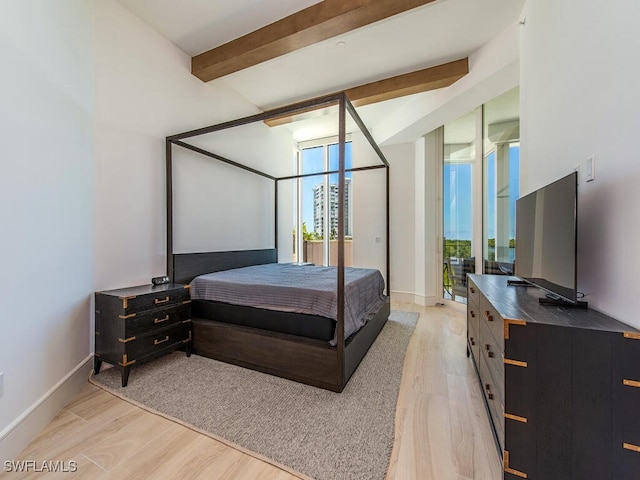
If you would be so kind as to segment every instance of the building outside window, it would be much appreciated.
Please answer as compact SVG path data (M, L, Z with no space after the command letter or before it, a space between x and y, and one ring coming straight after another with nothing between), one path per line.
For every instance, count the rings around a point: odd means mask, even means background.
M298 180L297 218L294 232L302 232L296 237L297 245L296 252L301 252L296 261L310 262L319 265L337 265L338 200L338 174L326 174L312 175L321 172L338 170L338 150L337 139L331 138L314 142L306 142L301 146L298 158L298 174L311 175ZM345 176L344 218L345 238L345 265L352 265L352 190L353 186L351 172L347 172ZM348 141L345 145L345 169L352 168L352 143ZM329 212L328 217L324 212ZM326 190L329 194L325 195Z

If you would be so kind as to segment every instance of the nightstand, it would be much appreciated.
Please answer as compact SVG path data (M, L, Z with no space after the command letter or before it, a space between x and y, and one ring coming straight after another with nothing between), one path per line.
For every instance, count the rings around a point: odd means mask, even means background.
M178 348L184 346L188 357L191 353L191 330L189 285L174 284L154 285L146 285L105 291L95 292L95 341L94 374L98 374L103 360L120 369L123 388L127 385L130 368L134 364L151 359Z

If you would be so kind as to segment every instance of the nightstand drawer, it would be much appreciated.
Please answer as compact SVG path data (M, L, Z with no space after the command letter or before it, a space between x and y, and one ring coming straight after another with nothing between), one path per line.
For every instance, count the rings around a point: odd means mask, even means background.
M167 307L171 305L180 304L185 301L189 300L190 297L188 288L178 288L176 289L155 291L145 295L128 297L123 298L124 315L127 316L133 313L142 312L148 310Z
M187 300L185 303L161 309L143 312L138 314L134 313L129 317L123 320L125 323L125 332L126 338L137 335L142 334L190 319L190 306Z
M190 340L190 321L185 321L176 325L161 329L147 335L132 338L127 348L129 361L134 361L170 348L174 348L180 344Z

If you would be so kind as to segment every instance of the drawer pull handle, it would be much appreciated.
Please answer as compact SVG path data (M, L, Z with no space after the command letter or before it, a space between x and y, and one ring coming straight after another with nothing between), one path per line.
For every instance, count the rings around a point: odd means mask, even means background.
M154 324L156 324L164 322L169 320L169 315L167 314L164 318L160 319L156 318L154 320Z
M169 302L170 298L168 295L164 300L154 299L154 304L160 304L164 303Z
M168 335L162 340L160 340L154 339L154 345L158 345L162 343L167 342L169 340L169 336Z
M623 379L623 383L625 386L629 386L633 387L640 388L640 382L626 379Z
M490 384L486 383L488 384L485 384L485 389L487 393L487 397L489 400L493 400L494 396L493 393L490 392Z
M494 352L491 351L491 346L490 344L486 344L485 347L486 352L487 350L487 354L489 358L494 358Z

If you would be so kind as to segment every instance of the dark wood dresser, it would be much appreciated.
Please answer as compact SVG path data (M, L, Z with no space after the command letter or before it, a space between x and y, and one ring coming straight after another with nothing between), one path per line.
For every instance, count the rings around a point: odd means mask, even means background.
M593 310L540 305L537 299L545 295L538 288L506 285L510 277L491 275L470 275L468 283L467 330L467 354L473 358L497 444L504 466L504 479L562 480L603 479L611 480L640 478L640 331Z
M153 358L180 347L185 346L187 357L191 352L191 330L189 285L165 284L160 286L146 285L99 292L95 292L95 342L94 373L98 374L103 361L111 364L120 369L123 388L127 385L130 368L134 364Z

